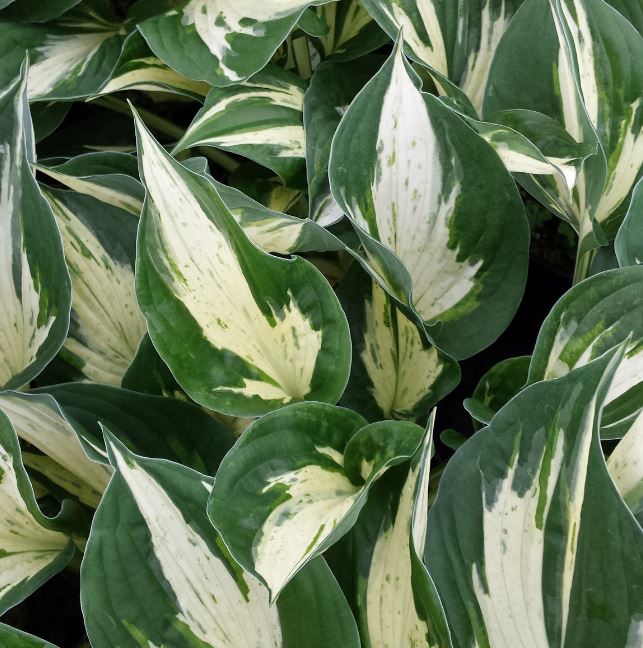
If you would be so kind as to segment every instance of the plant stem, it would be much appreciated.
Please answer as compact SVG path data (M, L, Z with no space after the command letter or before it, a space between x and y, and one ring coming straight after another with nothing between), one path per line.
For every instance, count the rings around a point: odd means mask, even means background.
M306 36L292 40L293 52L298 73L301 78L306 79L310 78L312 74L312 70L308 46L308 40Z
M583 253L580 252L580 242L579 244L579 248L577 252L576 260L573 279L573 285L575 285L586 278L587 278L592 260L594 255L592 249Z

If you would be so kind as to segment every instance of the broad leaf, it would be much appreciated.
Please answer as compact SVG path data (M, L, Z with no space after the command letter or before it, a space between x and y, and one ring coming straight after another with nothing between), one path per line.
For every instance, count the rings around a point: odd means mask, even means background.
M57 648L52 644L16 629L0 623L0 640L5 648Z
M38 375L58 351L65 338L69 324L70 286L59 234L49 206L40 191L29 166L34 157L33 136L26 96L26 73L23 78L15 80L0 93L0 228L0 301L3 310L0 320L0 387L9 388L20 387Z
M305 152L303 118L304 82L295 74L271 65L243 83L226 88L215 88L208 94L204 106L197 114L185 134L176 146L175 151L180 151L190 147L204 145L212 146L243 155L273 170L286 182L301 182L303 177Z
M137 298L147 321L151 340L181 386L197 402L220 412L244 416L259 415L284 404L301 399L337 402L349 377L350 345L347 321L331 288L321 274L301 258L289 260L272 258L250 243L208 179L185 170L158 145L141 122L137 121L140 167L147 194L139 231L137 269Z
M324 4L330 0L279 0L268 3L249 0L191 0L163 14L141 23L139 29L156 55L181 74L192 78L206 81L216 86L226 86L245 80L263 68L298 21L304 10L310 6Z
M6 85L17 73L28 49L30 63L28 89L30 100L59 99L72 99L84 97L94 94L110 75L118 58L123 38L120 25L107 16L100 14L93 5L80 5L55 23L44 25L28 25L0 20L0 85Z
M45 22L57 18L73 7L79 4L80 0L48 0L45 3L40 0L15 0L10 8L3 12L3 17L7 17L20 22Z
M396 646L414 646L432 648L447 648L451 646L450 634L443 609L434 584L423 562L427 525L427 506L431 436L429 432L409 465L393 468L372 487L368 500L350 536L356 583L357 608L363 644L367 648L386 648Z
M23 394L5 391L0 394L0 408L11 422L19 438L36 448L56 464L48 466L37 459L25 462L83 503L93 507L97 506L111 476L111 469L90 459L86 453L73 426L67 419L54 398L46 394ZM57 470L56 465L64 470Z
M146 332L146 324L136 301L134 275L137 223L126 211L108 205L88 196L66 191L47 189L45 193L54 214L63 239L64 251L72 282L72 305L69 335L61 351L63 359L84 378L99 383L119 385L136 352L141 339Z
M347 604L335 580L321 558L310 564L289 586L276 605L270 606L266 587L234 563L210 525L204 510L213 479L177 464L138 457L130 453L117 441L110 442L110 458L117 472L95 517L81 572L81 594L88 633L93 646L100 648L118 645L124 648L151 645L233 648L244 646L262 648L320 648L330 646L357 648L359 644L356 627Z
M641 525L643 525L643 413L640 413L629 430L617 445L609 457L607 464L610 475L624 500Z
M614 377L606 401L609 406L606 415L614 407L618 408L621 419L636 414L643 406L641 387L643 378L643 266L633 266L600 273L576 285L559 300L545 320L539 333L529 369L529 384L560 377L598 357L614 345L625 342L625 356Z
M63 510L57 519L46 518L36 502L31 484L22 463L19 443L11 423L4 414L0 411L0 614L20 602L51 577L65 567L74 552L74 545L68 534L60 531L67 521L70 509Z
M611 353L556 380L530 386L497 413L490 425L462 446L447 466L429 516L429 533L426 557L444 603L457 646L475 645L486 648L620 646L638 645L643 596L640 584L643 577L642 532L622 501L607 472L598 436L600 410L622 353Z
M422 429L411 423L389 421L369 425L355 412L319 403L301 403L285 407L264 416L247 429L221 464L209 504L209 517L236 561L267 585L273 601L298 571L348 531L365 503L369 487L390 466L405 461L414 454L422 438Z
M345 111L356 95L379 68L383 61L378 55L343 64L329 62L323 63L315 70L305 95L303 108L306 143L306 158L310 207L309 212L311 219L325 226L332 224L341 219L344 214L331 195L328 167L333 136ZM321 8L329 11L338 5L333 3Z
M494 152L455 114L434 97L418 91L419 80L407 65L399 41L392 56L348 108L334 137L330 164L331 188L337 202L354 223L366 251L365 266L386 291L411 310L428 326L429 336L437 346L458 360L469 356L488 346L506 328L521 298L526 275L528 228L515 184Z
M639 180L633 192L631 202L624 220L619 229L615 242L615 250L620 266L643 264L643 180Z
M475 109L479 111L483 100L491 63L497 46L522 0L461 0L449 3L427 0L421 3L410 0L364 0L364 4L392 38L396 38L401 28L409 55L415 60L433 69L458 85L469 99Z
M357 411L371 421L387 418L414 420L426 417L427 412L456 386L461 376L456 363L429 343L423 331L395 305L385 291L355 262L339 286L338 295L349 321L353 348L353 358L348 386L341 399L341 404Z
M175 399L148 395L108 386L78 383L53 386L39 391L51 394L59 405L66 418L74 427L89 456L98 461L107 463L107 453L104 446L100 424L106 425L118 439L134 452L151 457L156 457L177 462L208 474L214 474L220 462L234 442L234 437L228 429L196 405Z

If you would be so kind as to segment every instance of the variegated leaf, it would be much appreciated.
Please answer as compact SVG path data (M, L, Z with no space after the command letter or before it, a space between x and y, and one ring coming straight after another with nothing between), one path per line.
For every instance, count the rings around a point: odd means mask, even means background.
M396 38L401 28L409 55L415 60L433 69L460 87L475 109L479 111L483 100L492 60L499 42L522 0L460 0L454 3L446 3L435 0L363 0L366 7L392 38Z
M176 72L153 54L140 33L136 30L126 38L120 57L110 77L96 94L103 95L123 91L136 90L148 92L170 92L201 100L205 97L210 89L209 84L188 78Z
M258 415L290 402L304 399L336 402L345 387L350 363L350 343L347 322L334 293L321 274L301 258L289 260L273 258L255 247L245 236L209 180L188 171L168 155L137 120L140 167L147 194L138 239L137 296L155 346L183 388L197 402L223 413L245 416Z
M637 184L632 194L630 205L624 220L619 229L615 242L615 250L620 266L643 264L643 178Z
M315 70L305 95L303 107L309 199L309 214L311 219L324 226L331 225L342 218L343 212L331 195L328 167L333 136L345 111L357 94L384 62L380 55L355 60L349 64L341 64L330 62L323 63ZM330 10L338 5L334 2L321 8Z
M358 648L359 644L356 627L347 604L335 580L321 558L311 564L289 586L276 605L270 606L267 588L233 561L212 528L204 512L213 479L173 463L147 459L132 454L113 439L110 444L110 458L117 472L95 517L81 572L81 595L88 634L94 648L153 646L192 646L220 648L305 648L335 646Z
M589 646L608 646L616 648L639 645L643 596L640 584L643 577L643 533L623 503L608 474L598 436L600 412L622 352L617 349L559 379L530 386L499 411L490 424L461 447L442 474L438 495L429 513L427 560L445 607L456 645L492 648L585 648Z
M264 416L248 428L222 462L208 508L210 518L233 557L240 565L267 585L273 601L301 568L338 540L351 528L364 504L370 486L388 467L405 461L414 454L422 438L422 429L411 423L390 421L366 425L366 421L355 412L319 403L300 403L285 407Z
M399 40L394 53L348 108L334 137L330 163L331 190L339 205L353 221L366 252L365 266L386 291L408 308L428 327L429 337L441 349L456 359L466 358L489 345L506 328L520 300L524 287L527 262L528 228L516 186L496 155L459 117L436 98L418 91L419 81L405 61Z
M56 520L45 517L36 502L31 484L22 463L19 443L9 419L0 411L0 614L21 601L65 566L73 556L74 546L68 534L61 532L62 521L71 510L63 511Z
M243 83L226 88L215 88L208 94L205 103L175 148L177 152L195 146L205 145L212 146L243 155L273 170L286 182L301 182L304 170L305 149L303 119L304 82L295 74L271 65Z
M96 461L107 463L107 456L100 424L106 425L118 439L134 452L150 457L156 457L176 462L208 474L215 473L223 457L233 444L235 439L231 431L198 406L176 399L149 395L109 386L83 383L71 383L46 388L37 391L53 396L67 420L72 424L87 454Z
M24 58L27 49L30 61L28 88L30 100L59 99L72 99L84 97L94 94L110 75L119 55L123 39L121 25L108 16L101 14L94 5L86 4L72 10L53 24L41 25L28 25L0 20L0 85L4 85L16 75Z
M353 358L348 386L341 400L341 404L355 410L371 421L387 418L413 420L426 417L427 412L456 386L461 376L457 363L431 345L422 330L395 305L385 291L355 262L347 273L339 287L338 296L349 321L353 347Z
M465 400L463 404L473 418L475 428L481 427L475 422L489 424L496 412L517 394L527 382L531 356L519 356L504 360L496 364L481 377L471 397Z
M379 48L387 42L387 36L373 19L363 5L362 0L341 0L321 5L315 8L316 13L325 23L328 27L328 32L313 41L320 51L322 57L340 61L354 60L361 56Z
M64 251L72 282L72 305L69 335L61 351L62 358L84 379L100 383L118 385L134 357L141 339L146 332L146 325L136 300L134 276L137 223L124 211L101 202L89 196L67 191L47 189L45 195L51 206L63 239Z
M229 181L231 186L240 190L245 194L271 210L285 213L291 210L302 198L302 190L297 188L285 185L279 177L268 169L248 160L242 163L235 171L231 173Z
M56 402L49 394L24 394L6 391L0 394L0 408L11 422L19 438L41 451L43 455L33 455L30 461L25 459L26 466L36 469L65 490L75 496L83 503L93 507L97 506L111 476L111 469L101 464L89 459L74 428ZM41 460L49 458L55 465L47 466ZM64 478L64 470L70 477ZM57 471L56 466L60 467L63 471ZM65 483L59 483L64 479Z
M264 67L298 21L307 7L326 3L331 0L274 0L269 3L259 3L252 0L190 0L177 8L139 24L139 29L156 55L181 74L192 78L206 81L216 86L227 86L247 79Z
M451 640L443 608L433 582L423 562L427 528L429 469L431 449L431 433L429 432L409 465L393 468L373 486L366 504L349 536L354 564L358 617L364 648L391 648L399 646L413 646L419 648L450 648ZM428 425L433 426L433 416Z
M601 0L526 0L499 46L491 72L484 106L485 116L506 109L527 109L546 114L562 124L577 142L598 143L600 151L586 161L572 193L561 181L526 178L525 187L546 206L571 223L580 235L582 252L606 236L614 237L622 214L620 208L635 182L643 160L643 71L634 62L643 58L643 40L629 22Z
M609 457L607 464L609 472L625 502L636 517L640 524L643 524L643 413L639 413L632 426L619 442Z
M47 202L40 192L29 166L34 157L33 136L26 95L26 74L23 69L23 76L13 81L0 92L0 302L2 309L0 320L0 387L9 388L20 387L38 375L58 351L64 340L68 329L71 296L69 278L65 265L59 233Z
M0 640L5 648L56 648L53 644L1 623L0 624Z
M102 202L124 210L139 217L143 205L144 191L138 179L137 163L134 156L124 153L104 151L81 154L60 164L50 165L43 163L36 165L36 169L53 180L79 193L89 195Z
M626 343L625 356L614 377L606 401L608 415L612 408L618 409L621 420L636 415L643 406L641 387L643 379L643 266L632 266L600 273L585 280L575 286L564 295L554 307L544 322L539 333L529 369L528 384L558 378L598 357L616 344Z

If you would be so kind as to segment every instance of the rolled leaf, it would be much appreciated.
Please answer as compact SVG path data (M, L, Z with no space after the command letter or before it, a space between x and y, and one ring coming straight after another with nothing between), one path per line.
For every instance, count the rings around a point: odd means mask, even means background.
M72 282L72 309L69 335L61 351L62 357L86 379L99 383L119 385L136 352L141 339L146 332L146 324L136 301L134 275L137 223L126 211L105 204L91 197L67 191L47 189L44 193L53 211L63 239L64 251Z
M320 557L294 580L276 605L269 606L267 589L252 576L242 571L231 558L212 528L205 513L205 505L213 483L211 478L176 464L136 457L113 439L110 443L110 458L117 472L95 517L81 572L81 594L88 634L94 647L156 645L231 648L250 646L261 648L320 648L332 645L358 648L359 644L356 627L347 604L335 580Z
M642 531L623 503L608 474L598 436L601 408L622 353L613 351L559 379L530 386L499 411L490 424L461 447L443 472L437 498L429 513L427 561L445 606L456 645L500 648L564 646L570 648L595 645L624 646L638 643L643 596L639 584L643 576Z
M199 111L174 150L180 151L193 146L206 145L241 154L273 170L286 182L301 181L304 169L305 150L303 120L304 83L297 75L277 67L270 65L243 83L226 88L215 88L208 94L203 108Z
M222 463L208 507L210 518L236 562L267 585L273 601L299 570L345 534L354 523L364 503L371 484L390 466L405 461L414 454L422 438L422 429L410 423L388 421L369 425L355 412L320 403L302 403L289 406L264 416L246 430Z
M77 498L83 503L93 507L97 506L111 476L111 468L90 459L87 455L76 431L66 417L54 398L46 394L23 394L5 391L0 394L0 408L11 422L18 437L39 450L56 465L47 466L37 459L26 461L30 467L35 468ZM60 467L64 471L57 470L56 466ZM69 473L66 478L63 471ZM59 483L63 478L65 483Z
M161 15L144 21L138 27L152 49L158 57L180 73L191 78L206 81L215 86L227 86L245 80L262 69L296 24L307 7L324 4L330 0L281 0L269 3L258 3L251 0L191 0Z
M428 510L427 504L431 437L430 431L408 466L394 467L372 487L367 503L350 535L357 585L357 607L363 643L368 648L385 648L391 646L419 646L447 648L452 646L444 612L434 584L423 562Z
M526 276L528 229L521 202L511 178L494 152L455 114L434 97L418 91L419 80L406 63L399 41L394 53L348 108L334 137L330 163L331 188L337 202L354 223L366 252L365 266L383 288L427 325L429 336L436 346L458 360L467 357L488 346L506 328L521 298Z
M639 522L643 524L643 413L640 413L629 430L617 445L609 457L607 464L610 475L624 500Z
M190 172L172 159L137 119L140 167L147 194L139 231L137 269L137 294L153 343L181 386L196 402L224 413L243 416L258 415L290 402L304 399L336 402L344 389L349 371L350 345L347 321L332 290L321 274L303 259L284 260L268 256L249 242L208 179Z
M32 486L22 463L19 443L9 419L0 411L0 614L20 602L51 577L65 567L73 555L74 545L68 534L60 531L69 510L61 512L57 520L45 517L36 503Z
M429 410L456 386L461 376L457 363L430 344L423 331L398 308L383 289L355 263L348 271L339 287L338 294L351 328L353 355L349 382L341 400L342 405L352 408L370 421L386 418L413 420L425 418Z
M29 166L34 157L33 136L26 95L26 69L21 78L15 79L0 95L0 147L2 154L0 165L0 278L0 300L3 312L0 322L0 387L13 388L22 386L38 375L58 351L64 340L68 329L71 294L69 278L65 264L60 237L50 207L40 191Z
M615 250L620 266L643 264L643 180L639 180L632 194L632 198L625 218L619 229L615 242Z

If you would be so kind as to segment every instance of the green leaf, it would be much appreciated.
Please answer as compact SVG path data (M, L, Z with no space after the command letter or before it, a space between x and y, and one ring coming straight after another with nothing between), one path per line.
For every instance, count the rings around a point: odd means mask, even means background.
M364 4L392 39L402 30L408 54L415 60L433 69L459 86L471 102L474 108L479 111L483 100L491 63L497 46L522 0L463 0L453 3L447 3L430 0L418 3L413 0L364 0Z
M0 301L3 313L0 319L0 387L13 388L22 386L38 375L58 351L64 340L68 329L71 296L69 278L65 265L60 238L52 213L33 176L28 163L34 158L33 136L26 95L26 73L23 69L23 78L14 80L0 95L0 147L2 154L0 165L0 287Z
M325 226L332 224L341 219L344 213L332 197L328 172L328 167L333 136L345 111L357 94L381 66L383 61L381 57L375 56L356 60L348 64L328 62L323 63L315 70L305 95L303 108L306 143L306 158L310 207L309 212L311 219ZM335 10L337 3L333 3L320 8L327 11Z
M233 648L248 646L264 648L320 648L330 646L359 648L356 626L341 591L321 557L313 562L294 579L276 605L270 606L267 588L236 565L209 523L204 510L213 479L179 465L135 456L112 438L110 445L110 458L117 472L95 517L81 572L81 597L89 637L94 648L133 647L152 645Z
M609 457L607 464L609 472L625 502L636 517L640 524L643 524L643 413L640 413L629 430L617 445Z
M177 164L158 144L137 119L140 168L147 194L139 231L137 269L137 294L153 343L181 386L196 402L224 413L245 416L258 415L290 402L303 399L336 402L345 387L350 365L350 342L347 322L334 293L322 275L304 259L277 259L262 252L248 240L209 181Z
M324 4L330 0L282 0L270 3L258 3L251 0L193 0L138 25L139 29L156 55L180 73L191 78L207 81L215 86L228 86L247 79L264 67L309 6Z
M80 0L47 0L45 3L40 0L18 0L12 3L12 7L3 12L2 16L20 22L46 22L57 18L73 7L79 4Z
M615 250L620 266L634 265L643 263L643 180L639 180L633 191L630 205L624 220L619 229L615 242Z
M471 398L464 400L464 406L475 420L485 424L489 424L494 414L518 393L527 382L531 356L521 356L503 360L496 364L482 376L475 389Z
M612 352L557 380L529 386L496 414L490 426L478 433L454 455L442 476L437 498L430 511L427 560L445 606L456 645L486 648L616 646L637 645L643 597L640 584L643 577L642 532L623 503L608 474L598 436L601 408L622 352Z
M354 224L367 254L363 264L384 289L426 324L433 344L456 359L464 359L491 344L510 322L523 293L527 262L528 227L515 184L494 152L456 114L437 99L418 90L419 80L406 64L399 41L394 53L347 109L333 140L330 164L331 189L338 203Z
M423 562L428 510L427 506L431 436L429 432L409 465L392 468L372 488L367 502L349 536L354 562L358 616L364 647L369 648L392 646L421 646L447 648L451 646L450 634L446 622L445 614L434 584Z
M597 274L576 285L559 300L543 323L537 339L529 370L528 384L560 377L600 356L615 345L622 343L626 344L625 356L616 373L606 400L608 415L612 404L619 407L621 417L631 416L643 407L639 386L643 381L643 266L631 266Z
M1 623L0 624L0 640L5 648L56 648L53 644Z
M106 463L107 457L100 424L107 426L118 439L134 452L142 455L174 461L208 474L214 474L224 456L234 443L234 437L230 430L196 405L176 399L148 395L108 386L82 383L72 383L49 387L39 391L51 394L55 398L66 418L74 427L88 455L94 460Z
M57 518L48 518L43 515L36 502L32 486L22 463L20 447L14 429L5 414L0 413L0 614L17 604L50 578L66 566L74 553L74 544L68 534L61 531L72 511L70 506L65 506Z
M102 202L124 210L139 217L143 205L144 191L138 179L138 173L136 157L125 153L103 151L81 154L60 164L50 165L43 163L35 165L36 169L50 178L79 193L89 195Z
M123 44L122 51L114 69L110 77L96 94L101 95L124 91L136 90L148 92L170 92L196 99L201 100L206 96L210 88L209 84L194 80L181 75L168 66L151 52L142 36L138 31L134 31L128 36Z
M127 212L99 201L89 196L67 191L48 189L44 193L51 206L63 239L64 251L72 282L72 305L69 335L61 351L62 357L86 379L99 383L119 385L136 352L141 339L146 332L146 325L136 300L134 275L137 223Z
M176 147L175 152L196 146L207 145L240 154L275 171L286 182L300 183L303 177L305 152L303 120L303 108L305 85L295 73L270 65L243 83L226 88L215 88L208 94L203 108L199 111Z
M86 97L95 93L110 75L119 55L123 38L120 24L101 14L92 5L82 5L67 14L56 23L44 25L28 25L5 21L0 21L0 85L5 86L17 73L28 49L30 63L28 89L30 100L59 99L65 100Z
M362 270L358 264L354 262L339 287L338 296L349 321L353 347L353 357L349 382L341 401L342 405L355 410L371 421L387 418L413 420L426 417L427 412L456 386L461 376L457 363L430 344L423 331L394 304L385 291Z
M31 106L31 116L33 124L35 142L38 143L47 137L55 131L65 119L71 107L69 103L52 102L46 103L42 101Z
M338 61L354 60L361 56L379 48L388 42L388 36L380 28L367 11L360 0L341 0L317 6L315 10L328 26L327 33L313 41L323 58L328 58Z
M414 454L422 438L422 429L411 423L389 421L367 425L365 420L355 412L319 403L300 403L285 407L264 416L248 428L222 462L208 508L210 518L233 557L240 565L267 585L273 601L299 570L345 534L354 523L365 502L369 487L388 467L405 461Z
M570 222L579 234L584 247L595 245L594 237L600 242L602 232L609 237L614 236L622 215L620 208L636 180L643 158L643 106L640 101L643 90L643 71L634 62L643 58L643 40L629 22L601 0L553 0L549 3L527 0L517 13L499 47L491 70L485 105L485 115L508 109L527 109L545 114L560 122L577 142L598 143L600 148L597 154L586 161L572 194L560 180L536 190L528 183L524 186L549 208ZM593 232L595 222L601 229Z
M97 506L111 476L111 469L90 459L87 455L73 425L67 418L53 397L47 394L22 394L15 392L5 391L0 394L0 408L11 422L18 437L40 451L56 465L45 466L40 459L34 459L39 455L33 455L31 461L24 460L30 468L35 468L56 484L85 504L93 507Z

